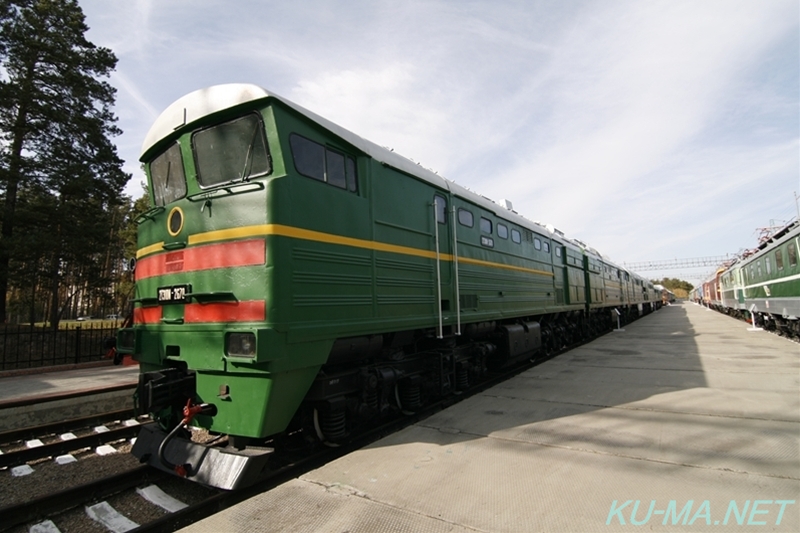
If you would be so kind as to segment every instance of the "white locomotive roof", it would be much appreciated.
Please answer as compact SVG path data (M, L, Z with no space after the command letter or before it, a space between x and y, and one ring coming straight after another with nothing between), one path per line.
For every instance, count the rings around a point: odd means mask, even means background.
M416 177L468 200L501 217L515 222L521 226L545 234L553 233L546 228L521 216L515 212L461 186L390 150L373 143L285 98L253 84L222 84L198 90L181 97L165 109L153 124L145 137L140 156L142 160L154 146L180 128L201 119L207 115L261 99L271 98L279 101L323 127L379 162Z

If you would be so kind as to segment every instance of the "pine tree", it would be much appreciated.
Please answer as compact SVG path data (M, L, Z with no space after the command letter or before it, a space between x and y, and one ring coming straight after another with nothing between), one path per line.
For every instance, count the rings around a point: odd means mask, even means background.
M0 163L0 186L3 190L2 225L0 232L0 322L5 322L12 261L19 252L20 239L13 238L18 229L15 215L20 194L28 191L51 196L54 212L47 215L53 220L50 230L57 235L70 235L75 238L57 239L50 254L51 297L56 298L64 259L76 252L61 248L82 241L73 233L81 231L92 233L110 207L117 204L121 189L130 177L121 170L122 162L109 138L120 133L112 111L115 89L105 80L116 66L116 57L110 50L96 46L84 38L87 28L83 13L75 0L6 0L0 4ZM90 224L74 224L76 215ZM90 223L93 216L97 218L94 226ZM82 260L92 262L91 255Z

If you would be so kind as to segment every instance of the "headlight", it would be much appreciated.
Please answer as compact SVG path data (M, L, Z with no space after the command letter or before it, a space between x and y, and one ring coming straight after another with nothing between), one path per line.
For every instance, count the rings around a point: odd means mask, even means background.
M247 357L254 358L256 353L256 338L254 333L229 333L226 342L226 353L230 356Z

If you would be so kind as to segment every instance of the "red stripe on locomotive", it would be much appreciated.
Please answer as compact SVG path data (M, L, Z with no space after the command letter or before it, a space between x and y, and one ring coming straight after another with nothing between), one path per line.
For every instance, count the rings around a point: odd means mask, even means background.
M257 301L224 302L201 304L186 304L184 308L184 323L210 323L266 321L266 306L263 300ZM134 324L161 324L162 312L162 306L156 307L134 308Z
M162 315L160 306L158 307L134 308L133 317L134 324L147 324L160 323Z
M262 321L266 321L266 310L265 301L255 301L226 302L203 304L186 304L184 312L184 323L231 322L241 322Z
M244 241L206 245L146 257L138 261L135 272L136 281L177 272L188 272L222 268L261 265L266 263L266 248L264 239L253 239Z

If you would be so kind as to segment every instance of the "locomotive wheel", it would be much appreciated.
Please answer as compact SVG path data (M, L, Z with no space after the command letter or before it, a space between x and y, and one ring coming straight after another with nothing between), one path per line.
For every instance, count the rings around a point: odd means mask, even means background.
M331 447L338 447L341 446L337 443L329 441L324 434L320 425L319 414L318 409L314 408L313 413L313 423L316 435L320 442L326 446Z

